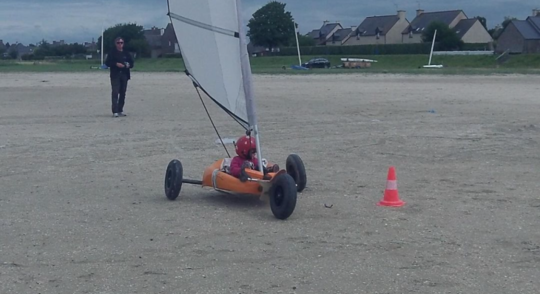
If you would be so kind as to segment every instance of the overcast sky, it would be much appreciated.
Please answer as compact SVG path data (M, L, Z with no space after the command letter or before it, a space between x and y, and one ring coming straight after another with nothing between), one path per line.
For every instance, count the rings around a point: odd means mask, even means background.
M108 27L116 24L129 22L138 24L148 28L152 26L165 27L169 20L167 16L167 0L0 0L0 39L12 43L17 41L26 45L44 39L50 42L54 40L64 40L69 43L89 41L100 36L102 24ZM469 18L479 15L486 17L490 28L502 22L505 16L511 16L523 19L532 14L532 9L537 7L538 1L528 0L458 0L451 1L431 0L386 0L372 1L350 0L280 0L292 14L299 25L300 32L304 34L321 26L324 20L339 21L344 27L358 25L366 16L395 14L398 9L406 10L408 20L412 21L419 6L427 12L434 11L462 9ZM270 1L268 0L243 0L243 12L246 23L255 11Z

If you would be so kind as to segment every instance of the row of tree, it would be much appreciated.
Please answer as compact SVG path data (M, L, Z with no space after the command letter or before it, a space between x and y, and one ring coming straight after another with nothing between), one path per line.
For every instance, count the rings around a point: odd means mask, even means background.
M144 31L143 26L130 23L126 24L118 24L105 30L104 33L104 52L106 53L115 47L114 40L116 37L120 36L125 39L126 44L124 48L129 51L135 53L139 56L148 56L150 53L150 46L144 35ZM47 57L68 57L76 55L88 54L88 49L83 45L79 43L58 45L54 46L45 40L42 40L34 46L32 44L33 52L31 56L24 56L25 59L34 59L38 60ZM6 43L5 47L0 49L0 55L8 51L8 56L14 59L18 57L17 47ZM102 36L98 37L97 47L99 51L101 47Z
M144 27L133 23L129 23L127 24L118 24L105 30L103 38L104 40L104 52L108 52L115 48L114 39L119 36L123 38L125 42L124 50L135 53L139 56L150 56L150 46L144 35ZM100 36L97 43L99 49L101 47L102 37Z
M33 54L35 59L40 59L44 58L48 56L68 56L82 54L87 54L87 48L83 45L77 43L71 44L65 44L61 45L53 46L43 39L37 46Z

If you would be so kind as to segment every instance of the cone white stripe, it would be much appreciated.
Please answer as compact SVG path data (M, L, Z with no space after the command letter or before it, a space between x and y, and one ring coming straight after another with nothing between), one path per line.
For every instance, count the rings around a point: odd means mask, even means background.
M388 180L387 182L386 189L389 190L397 190L397 181L395 180Z

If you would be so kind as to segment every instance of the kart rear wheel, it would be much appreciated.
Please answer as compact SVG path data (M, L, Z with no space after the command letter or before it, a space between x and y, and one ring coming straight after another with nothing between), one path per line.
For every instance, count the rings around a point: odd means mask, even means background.
M275 217L282 220L287 219L293 212L295 208L297 200L297 196L296 185L293 178L288 174L281 174L275 179L270 192L270 204L271 210Z
M175 200L178 196L180 192L182 186L183 174L183 168L181 162L175 159L168 164L166 171L164 187L166 197L170 200Z
M307 178L305 168L302 159L296 154L291 154L287 157L286 164L286 168L287 172L294 180L297 186L297 192L303 191L305 187L307 182Z

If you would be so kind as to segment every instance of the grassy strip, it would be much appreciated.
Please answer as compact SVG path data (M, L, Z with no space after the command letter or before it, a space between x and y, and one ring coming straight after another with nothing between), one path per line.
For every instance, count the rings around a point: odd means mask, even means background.
M346 56L361 58L374 59L378 61L369 68L359 69L348 69L336 68L305 71L291 70L291 65L298 63L298 58L294 56L259 57L250 59L253 73L270 74L281 74L358 73L403 73L407 74L422 73L465 74L508 74L512 73L529 74L535 74L540 73L540 55L530 55L520 55L512 56L505 64L498 65L494 56L433 56L432 64L443 64L445 69L424 69L419 67L428 63L429 55L390 55L368 56ZM35 61L20 62L10 61L0 61L0 72L89 72L96 71L99 64L98 60L88 61L82 60L74 61ZM184 64L182 59L170 58L162 58L158 59L136 59L136 67L132 70L136 72L179 72L184 70ZM322 56L329 59L333 66L341 64L340 58L344 56ZM304 62L316 56L303 56L302 61Z

